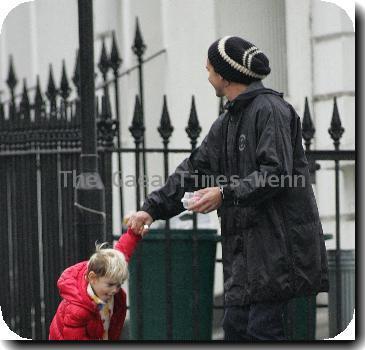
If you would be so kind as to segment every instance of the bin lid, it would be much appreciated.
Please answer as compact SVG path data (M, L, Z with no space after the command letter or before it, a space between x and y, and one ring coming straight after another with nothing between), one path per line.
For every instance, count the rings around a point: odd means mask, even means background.
M144 236L143 240L166 240L168 234L172 240L192 240L195 238L200 241L202 240L219 241L221 237L217 234L217 230L211 229L200 229L196 230L188 229L172 229L168 230L160 229L150 229L148 234Z
M324 240L328 240L333 238L333 234L329 233L324 233L323 236L324 236Z

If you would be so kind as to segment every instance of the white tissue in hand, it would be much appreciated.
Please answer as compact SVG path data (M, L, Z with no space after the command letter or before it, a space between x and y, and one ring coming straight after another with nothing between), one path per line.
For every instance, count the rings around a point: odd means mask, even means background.
M195 192L186 192L185 191L184 196L181 200L185 209L187 209L192 205L196 203L200 198L200 196Z

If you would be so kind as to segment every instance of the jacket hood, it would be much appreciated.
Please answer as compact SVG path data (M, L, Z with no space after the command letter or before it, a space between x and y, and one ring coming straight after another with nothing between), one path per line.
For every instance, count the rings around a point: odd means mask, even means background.
M71 266L64 271L61 275L57 283L61 297L69 302L79 305L83 307L92 311L95 311L97 308L96 304L92 302L90 298L87 293L87 288L88 282L85 277L87 269L87 261L84 261Z
M240 108L244 108L249 104L259 95L266 94L270 94L278 96L283 98L283 94L271 89L265 87L261 81L257 81L250 84L245 92L239 95L233 100L226 103L224 107L227 111L234 112Z

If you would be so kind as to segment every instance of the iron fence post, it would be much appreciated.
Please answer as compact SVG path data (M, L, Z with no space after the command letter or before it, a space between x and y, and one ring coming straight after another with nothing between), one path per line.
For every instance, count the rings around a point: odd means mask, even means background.
M140 180L140 147L142 143L144 135L145 128L143 123L140 100L136 94L135 103L134 114L132 124L129 129L134 139L135 143L135 164L136 186L136 207L137 211L140 210ZM137 280L137 329L137 338L142 340L143 334L143 295L142 290L143 286L142 283L143 279L142 272L142 266L143 244L139 248L139 253L137 256L136 280Z
M138 61L139 90L140 101L141 107L141 117L144 125L144 95L143 90L144 92L143 85L143 56L146 49L146 46L143 40L139 26L138 16L136 19L136 30L134 44L132 48L133 51L137 57ZM147 179L147 175L146 154L145 150L146 146L146 139L145 133L142 142L142 155L143 173L144 179ZM148 193L148 188L147 181L144 181L143 185L144 193L144 197L147 197Z
M81 122L82 153L80 159L81 173L76 186L75 200L76 214L76 231L78 239L78 250L80 259L84 259L88 257L95 248L95 242L101 237L105 237L105 191L104 186L98 171L97 139L96 132L95 107L94 57L93 26L93 13L92 0L78 0L79 34L80 82Z
M339 160L335 160L335 208L336 214L335 218L336 228L336 248L335 267L336 273L335 277L336 283L336 321L338 335L342 330L342 286L340 265L341 253L340 228L340 200L339 177ZM334 143L335 151L339 151L340 140L345 130L342 126L338 110L336 97L334 98L333 113L330 127L328 131Z
M197 215L194 211L193 215L192 254L193 255L192 262L192 279L193 295L194 305L192 318L193 320L193 331L194 339L199 339L199 278L198 245L198 236ZM189 118L188 125L185 130L190 140L192 153L196 148L197 140L200 134L202 129L199 123L195 105L195 99L192 95L192 100Z
M165 232L165 237L166 243L165 248L166 256L165 260L166 264L166 291L165 289L166 297L166 339L171 340L173 339L173 302L174 302L172 294L173 294L172 273L172 247L170 225L170 221L166 219ZM163 109L159 128L158 126L158 131L163 140L163 152L164 174L164 179L166 183L169 175L168 146L169 140L171 136L174 129L171 124L170 118L168 110L167 105L166 95L164 95L163 102Z
M119 150L122 145L122 127L120 115L119 102L119 81L118 72L119 68L122 63L122 60L119 54L116 42L115 34L113 31L112 38L112 47L110 57L109 64L113 71L114 79L114 91L116 120L118 125L117 130L117 146ZM121 219L123 220L124 216L124 204L123 185L122 162L122 156L121 152L117 152L118 160L118 175L121 183L119 184L120 210Z

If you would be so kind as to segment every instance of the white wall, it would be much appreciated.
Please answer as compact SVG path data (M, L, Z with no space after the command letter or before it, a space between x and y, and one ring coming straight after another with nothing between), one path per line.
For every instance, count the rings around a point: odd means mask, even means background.
M28 85L29 87L30 78L33 78L35 73L35 59L32 48L31 41L31 31L28 29L32 26L32 21L28 3L20 5L9 13L4 22L0 39L1 55L1 76L0 89L4 91L2 98L3 100L8 98L6 80L8 76L9 62L8 58L12 53L16 70L16 74L18 81L17 91L21 91L22 84L21 83L23 78L27 79ZM15 45L14 46L14 42L19 44ZM18 21L20 17L22 20Z
M313 85L312 92L313 109L316 129L315 144L317 149L333 149L333 141L328 133L333 111L333 96L339 96L337 100L339 113L345 132L341 140L341 149L355 149L355 47L353 26L345 11L333 4L316 0L312 0L311 4L312 22L311 31L313 58ZM355 245L354 214L355 207L354 203L355 195L354 162L341 162L340 181L341 237L341 249L353 249ZM318 204L321 216L324 231L335 235L335 203L334 162L320 162L322 170L317 173L317 183L316 188ZM335 248L335 236L334 239L326 242L327 248L331 249Z
M302 0L300 1L286 0L286 28L287 58L287 67L288 85L287 98L301 117L304 111L304 99L306 96L310 97L312 93L312 81L313 77L312 70L312 58L311 35L310 25L311 17L310 8L311 0Z
M12 10L4 21L2 33L0 37L1 57L0 80L0 89L4 89L7 93L7 88L4 83L7 77L8 71L8 57L11 53L14 58L15 71L19 80L26 77L28 88L34 87L36 83L36 75L40 75L41 86L43 91L47 88L49 71L49 64L52 62L55 82L58 86L61 76L61 68L62 60L64 57L68 71L68 77L72 76L75 59L75 54L78 43L77 2L73 0L39 0L21 4ZM18 84L16 92L20 93L22 84Z
M238 35L253 43L263 51L269 58L272 71L268 77L264 80L264 84L281 92L287 93L287 75L286 42L285 29L286 25L285 16L285 0L235 0L225 1L215 0L217 33L219 38L226 35Z

